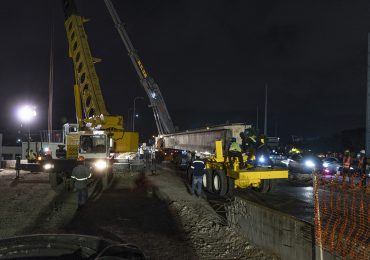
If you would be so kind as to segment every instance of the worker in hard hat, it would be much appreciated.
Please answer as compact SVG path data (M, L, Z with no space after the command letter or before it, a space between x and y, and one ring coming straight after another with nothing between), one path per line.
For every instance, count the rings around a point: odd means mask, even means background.
M196 159L192 162L191 167L193 170L193 174L191 191L192 195L196 194L199 197L201 194L202 188L203 176L205 169L205 162L201 160L200 159L200 154L198 153L196 153L195 158Z
M83 156L79 156L77 162L77 166L73 169L71 179L72 177L75 181L74 186L78 194L78 210L79 210L86 204L88 196L88 187L87 189L88 180L91 176L91 174L90 170L85 164L85 159Z
M349 176L350 172L351 161L351 157L349 149L348 149L346 150L345 150L343 158L343 181L346 181L346 177Z
M365 150L361 150L360 152L360 156L358 160L357 170L360 178L361 178L361 185L362 187L366 187L366 172L367 160L365 152Z
M234 158L238 158L239 164L239 168L244 168L244 164L241 147L240 146L237 142L235 137L234 136L231 140L230 147L229 145L228 155L229 161L231 164L231 168L233 168L233 161L236 159Z

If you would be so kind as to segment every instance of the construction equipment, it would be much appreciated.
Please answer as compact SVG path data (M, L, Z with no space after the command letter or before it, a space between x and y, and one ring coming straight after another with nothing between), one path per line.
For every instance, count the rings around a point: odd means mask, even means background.
M75 84L74 88L77 122L80 129L94 131L96 130L103 131L114 141L113 151L117 153L136 151L138 142L138 134L133 132L123 132L123 116L111 115L107 111L100 87L99 80L94 65L100 59L93 58L91 54L83 24L88 21L79 15L73 0L63 0L65 17L65 25L69 46L69 55L73 61L75 73ZM84 113L84 119L82 115L82 108Z
M150 106L152 107L156 124L158 131L158 135L167 134L175 132L175 129L169 113L158 85L157 84L152 77L150 77L132 43L111 1L109 0L104 0L108 10L112 18L116 28L124 44L140 80L141 83L145 90L150 101Z
M254 162L263 158L252 158L246 154L243 155L243 161L247 163L247 167L241 169L238 158L228 158L227 151L224 147L228 147L232 138L236 138L237 143L241 144L241 138L239 134L251 129L251 125L241 124L232 124L230 125L224 125L216 126L159 136L156 141L156 145L159 155L164 151L171 149L171 154L182 156L190 167L191 160L191 156L185 156L190 154L199 153L206 163L206 170L203 176L203 188L212 193L222 196L232 193L235 187L244 189L250 187L259 192L266 192L271 191L274 179L284 179L288 178L288 170L285 168L272 167L268 165L262 167ZM188 166L187 171L188 180L192 182L192 169ZM181 161L174 158L174 161ZM250 161L247 161L253 159L254 163Z
M89 20L80 16L75 5L74 0L62 0L65 17L65 26L69 47L69 55L74 63L75 81L74 90L77 124L65 124L63 130L66 150L61 146L56 152L58 159L53 159L45 162L44 169L50 171L50 181L53 187L61 182L64 177L69 178L78 157L82 156L86 159L85 164L91 165L95 177L102 179L104 188L108 185L108 181L112 179L114 162L124 153L137 152L138 146L138 133L124 131L122 116L109 114L106 108L94 64L100 60L92 57L83 24Z

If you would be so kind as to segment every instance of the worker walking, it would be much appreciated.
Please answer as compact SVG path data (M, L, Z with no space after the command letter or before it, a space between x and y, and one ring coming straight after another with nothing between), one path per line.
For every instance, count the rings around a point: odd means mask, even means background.
M88 196L88 187L87 189L88 180L91 176L91 174L90 169L86 166L85 165L85 159L83 156L79 156L78 161L78 165L73 169L71 179L72 177L75 181L74 186L78 194L78 210L79 210L86 204Z
M201 160L200 159L200 155L198 154L197 153L195 159L192 163L191 167L193 170L193 177L191 191L192 195L194 195L195 194L195 190L196 188L196 195L199 197L201 195L202 187L202 181L205 168L205 163Z
M237 157L239 161L239 168L244 168L244 164L243 160L242 151L240 145L236 142L236 138L234 136L231 140L231 144L230 144L228 152L229 162L232 162L232 158L233 158ZM233 162L231 165L232 169L233 167Z
M357 168L358 174L359 174L361 187L366 187L366 172L367 160L365 152L365 150L361 150Z
M343 158L343 182L347 181L346 180L346 177L349 176L350 172L351 159L350 152L348 149L346 149Z

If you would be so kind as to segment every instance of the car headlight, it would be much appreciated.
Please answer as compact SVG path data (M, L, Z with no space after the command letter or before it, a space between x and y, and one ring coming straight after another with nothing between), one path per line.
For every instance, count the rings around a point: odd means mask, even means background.
M306 162L305 160L305 166L309 168L314 168L315 167L315 163L311 160L307 160Z
M324 162L323 164L323 168L324 166L325 168L329 166L330 165L326 162Z
M49 170L55 167L54 166L54 165L50 163L47 163L43 165L43 167L45 170Z
M99 170L103 170L107 168L107 162L104 160L99 160L94 163L95 168Z
M264 163L265 161L265 159L263 155L261 155L258 160L260 163Z

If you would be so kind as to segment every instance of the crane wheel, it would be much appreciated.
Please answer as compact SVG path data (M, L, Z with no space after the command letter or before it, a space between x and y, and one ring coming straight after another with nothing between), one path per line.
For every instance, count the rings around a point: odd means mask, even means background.
M102 180L103 190L105 190L109 189L113 182L113 172L111 171L107 171L103 173Z
M214 170L212 176L212 188L213 192L221 196L225 196L226 195L228 190L228 186L227 177L224 170Z
M190 185L192 184L193 170L190 165L189 165L187 169L187 179Z
M50 172L49 175L49 181L50 185L53 190L57 190L57 189L63 181L62 177L57 173L55 172Z

